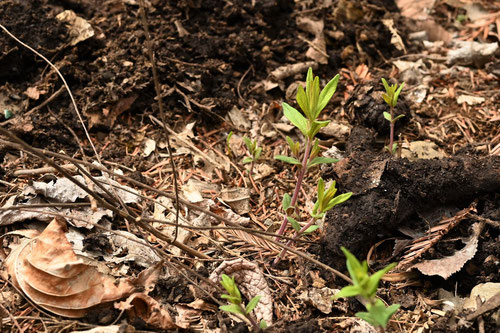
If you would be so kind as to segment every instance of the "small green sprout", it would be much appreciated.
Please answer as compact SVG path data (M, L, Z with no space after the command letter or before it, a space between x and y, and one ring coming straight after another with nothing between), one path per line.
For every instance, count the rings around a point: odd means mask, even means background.
M247 148L250 155L250 156L245 157L242 161L244 164L256 162L259 159L262 152L262 148L258 146L256 140L252 140L247 137L243 137L244 142Z
M306 79L306 87L299 86L297 91L296 98L297 103L302 111L302 113L293 107L286 103L282 104L284 115L292 124L298 128L304 137L305 141L305 146L301 155L301 148L299 142L294 142L290 137L286 137L291 156L281 155L275 156L275 159L297 166L297 181L295 189L292 196L285 194L282 201L283 209L286 213L277 235L280 236L284 234L288 222L295 231L294 239L300 237L302 234L311 232L319 228L314 224L321 213L317 209L315 213L311 213L311 218L303 228L297 220L298 213L296 206L304 178L308 170L316 165L334 163L338 161L337 159L319 156L320 151L319 142L315 137L321 128L327 126L330 120L320 121L319 118L321 112L326 106L335 92L340 76L338 74L326 84L326 85L321 91L319 84L319 77L315 77L311 68L309 68ZM286 252L285 250L275 259L274 264L278 263ZM329 204L322 201L325 198L320 198L322 208L326 208ZM291 245L294 241L288 241L287 245Z
M390 107L390 112L384 112L383 114L385 119L390 122L390 132L389 145L384 148L387 150L393 155L396 153L397 147L397 143L394 142L394 129L396 121L405 116L401 115L394 117L394 108L396 107L398 98L404 86L404 81L398 88L398 84L389 85L386 80L382 77L382 82L386 91L382 96L384 100Z
M221 295L222 298L227 300L230 304L221 306L219 307L221 310L241 316L247 319L255 330L267 328L267 323L262 319L258 325L256 321L250 314L255 308L260 300L261 296L256 296L250 300L246 306L243 305L242 300L241 294L235 282L234 277L230 277L226 274L222 274L222 279L220 283L228 293Z
M347 259L347 268L351 277L353 284L345 287L332 298L335 299L347 297L361 296L366 302L365 306L368 312L359 312L355 315L376 327L385 328L392 315L399 309L400 305L396 304L386 307L382 301L376 297L376 294L380 280L386 273L396 266L396 262L391 264L371 275L368 272L368 265L366 261L360 263L358 259L344 247L340 247Z
M232 152L230 146L230 140L234 133L231 130L230 133L227 135L226 140L226 146L227 154L230 158L232 156Z

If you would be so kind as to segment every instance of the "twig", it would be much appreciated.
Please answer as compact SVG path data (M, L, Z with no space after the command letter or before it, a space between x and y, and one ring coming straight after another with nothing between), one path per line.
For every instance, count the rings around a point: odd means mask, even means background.
M150 34L146 17L145 5L143 0L140 0L140 13L146 37L149 57L152 65L152 69L154 85L157 96L157 100L164 131L166 136L167 146L169 154L173 177L176 209L175 218L176 224L178 224L179 218L179 203L178 182L176 169L174 161L172 154L172 149L170 141L170 137L166 127L166 120L165 113L163 107L163 101L161 95L161 87L159 82L156 64L151 37ZM178 235L178 225L176 225L173 240L172 242L176 242Z

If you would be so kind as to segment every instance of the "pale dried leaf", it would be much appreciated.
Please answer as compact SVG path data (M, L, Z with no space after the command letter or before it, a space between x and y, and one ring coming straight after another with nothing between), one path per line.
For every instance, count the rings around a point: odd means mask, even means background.
M438 275L446 279L460 270L464 266L466 262L473 258L477 250L478 242L478 238L482 227L480 223L473 224L473 234L465 243L464 248L455 252L452 256L448 256L440 259L430 260L423 261L412 266L413 268L417 268L420 272L426 275Z
M422 0L418 1L410 0L395 0L396 4L399 8L403 16L410 18L414 20L426 20L433 6L434 6L435 0Z
M485 101L485 97L466 95L460 95L457 99L457 103L460 104L467 103L468 105L472 105L481 104Z
M242 215L247 213L251 211L250 202L250 189L246 188L228 188L222 190L220 200L226 204L238 214Z
M318 65L315 61L306 61L308 62L296 63L294 64L281 66L277 68L270 73L270 76L274 79L279 81L284 79L301 73L305 73L310 66L313 70L317 69Z
M71 10L66 10L55 16L59 21L66 22L68 27L71 40L70 44L73 46L80 42L85 40L94 36L94 31L91 25L84 19L78 16Z
M326 314L331 313L332 309L332 297L341 290L335 289L331 289L327 287L321 288L309 288L300 295L299 294L298 298L310 304L322 312Z
M38 100L40 96L40 91L36 88L38 87L28 87L25 93L28 97L29 98L34 100Z
M225 261L215 269L209 277L211 281L218 284L221 280L221 275L225 274L229 276L234 276L236 282L243 295L249 300L258 295L261 296L260 300L253 312L256 316L258 320L264 319L268 325L272 324L273 314L273 307L271 294L267 282L264 277L257 264L251 262L243 259L236 259L229 261Z

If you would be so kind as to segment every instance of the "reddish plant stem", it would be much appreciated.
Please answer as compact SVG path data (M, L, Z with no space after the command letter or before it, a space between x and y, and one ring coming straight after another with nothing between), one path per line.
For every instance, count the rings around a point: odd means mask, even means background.
M303 159L302 162L302 166L297 179L297 183L293 195L291 199L290 207L295 207L296 202L297 202L300 191L304 177L307 171L307 164L311 150L312 146L312 140L308 138L307 141ZM285 211L284 219L277 233L278 236L282 236L287 226L288 221L287 216ZM280 237L276 237L276 241L280 241Z
M290 247L296 239L300 237L306 230L316 222L316 218L311 218L309 222L305 225L297 232L295 234L293 238L293 240L289 240L286 244L287 247ZM278 264L281 259L283 258L287 251L284 247L278 257L276 257L273 263L273 265L274 265Z
M393 152L394 134L394 120L393 122L394 116L394 109L391 105L390 110L390 114L391 118L390 125L390 138L389 147L389 151L392 156Z

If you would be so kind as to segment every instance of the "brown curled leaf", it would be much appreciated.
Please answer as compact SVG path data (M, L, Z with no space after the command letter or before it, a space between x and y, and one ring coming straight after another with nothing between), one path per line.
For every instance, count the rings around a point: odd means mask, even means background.
M234 276L236 282L243 295L249 300L256 296L260 295L261 297L259 302L253 311L258 320L259 321L264 319L268 325L272 324L273 312L273 306L271 294L268 286L263 274L260 270L257 264L251 262L243 259L236 259L229 261L225 261L214 270L210 276L210 280L218 284L221 279L221 275L225 274L229 276Z

